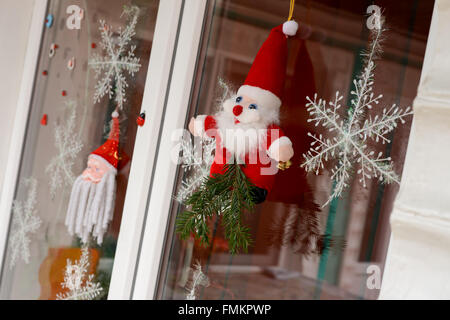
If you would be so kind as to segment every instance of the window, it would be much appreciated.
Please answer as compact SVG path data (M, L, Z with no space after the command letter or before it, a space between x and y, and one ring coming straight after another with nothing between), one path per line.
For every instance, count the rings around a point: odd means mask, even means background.
M343 104L349 104L352 79L361 72L362 62L359 52L366 47L368 36L364 15L370 2L323 1L297 1L294 16L300 22L299 39L290 40L287 78L281 116L281 126L293 139L296 153L292 167L277 176L278 186L268 200L257 207L254 213L247 215L245 223L250 227L254 244L247 254L230 255L217 216L209 225L213 231L212 246L205 248L193 239L181 242L174 232L177 215L184 209L176 200L172 201L156 296L163 299L182 299L186 297L186 288L192 276L191 270L197 261L209 280L209 286L200 288L196 294L197 299L377 299L379 290L366 285L372 267L383 269L389 238L389 214L399 186L393 184L384 186L372 181L364 189L356 178L348 190L338 199L319 209L315 206L325 203L332 188L329 172L318 176L306 175L299 167L303 155L309 147L306 137L307 132L317 130L307 120L304 96L315 94L329 101L338 90L344 94ZM242 0L208 1L204 31L187 120L193 115L212 114L217 111L216 100L221 94L217 79L223 79L237 88L242 84L251 66L253 59L272 28L286 20L289 1L259 1L257 8L252 1ZM390 105L394 103L404 107L411 105L417 91L434 1L416 1L410 2L376 1L384 10L389 29L386 35L383 58L376 63L375 93L383 93L383 104ZM301 238L312 229L305 222L311 209L317 219L320 235L330 235L338 245L333 249L317 254L302 249ZM411 122L410 117L405 125L399 126L391 137L391 142L379 149L391 156L395 164L395 171L401 175ZM167 196L174 197L189 176L179 165L175 193ZM296 226L294 231L289 230L288 226Z
M111 0L106 7L104 1L52 1L48 5L36 76L16 192L11 217L6 253L1 276L0 299L54 299L58 297L80 298L78 288L72 288L70 283L64 279L69 264L82 263L84 257L88 263L84 280L93 275L93 284L103 289L94 294L96 299L103 299L107 297L126 192L137 130L136 120L139 115L141 108L159 4L159 0L133 1ZM91 166L91 174L96 175L95 170L109 170L117 165L116 189L103 194L111 197L114 210L96 235L91 233L84 241L88 243L87 255L82 256L82 244L79 236L72 236L68 229L66 218L75 180L85 170L86 166ZM88 156L109 141L118 142L117 154L107 155L100 151L96 154L109 163L99 165L87 164ZM112 120L118 110L118 125ZM111 46L105 49L102 45L102 39ZM80 198L77 204L87 203ZM107 90L99 89L103 84Z

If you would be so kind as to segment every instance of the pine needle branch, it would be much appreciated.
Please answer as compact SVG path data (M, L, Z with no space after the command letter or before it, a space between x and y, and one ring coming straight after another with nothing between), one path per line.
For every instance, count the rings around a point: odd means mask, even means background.
M210 230L208 224L209 220L215 215L219 215L225 232L225 236L229 244L230 251L233 255L241 251L247 252L252 242L249 228L243 224L242 220L244 212L251 212L255 204L252 195L252 190L254 186L245 175L240 165L232 163L225 165L223 174L214 175L205 179L199 189L188 198L185 203L189 209L184 211L178 216L176 224L176 231L183 240L192 234L204 245L210 245Z

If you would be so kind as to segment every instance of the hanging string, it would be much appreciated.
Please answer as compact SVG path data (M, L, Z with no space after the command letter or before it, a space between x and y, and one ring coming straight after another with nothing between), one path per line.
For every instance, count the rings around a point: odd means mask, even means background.
M290 8L289 13L288 20L289 22L292 18L294 10L295 4L295 0L290 0Z

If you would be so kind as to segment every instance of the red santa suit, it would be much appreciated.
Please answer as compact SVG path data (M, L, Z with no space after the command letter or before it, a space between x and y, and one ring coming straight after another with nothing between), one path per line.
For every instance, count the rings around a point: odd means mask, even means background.
M275 179L275 175L278 171L276 161L273 160L275 153L280 145L292 145L290 140L278 125L274 124L270 124L264 130L264 134L258 144L258 148L246 153L237 160L237 163L242 163L241 167L244 173L254 185L270 192L272 188ZM209 116L198 116L196 120L196 129L198 135L206 134L208 137L215 138L216 142L215 157L210 170L210 176L217 174L223 174L225 165L230 162L234 155L222 144L224 133L217 125L216 117L208 115Z
M238 90L236 97L243 97L256 102L251 104L252 108L239 105L240 99L236 101L233 112L236 116L234 126L230 123L228 128L220 125L222 113L215 116L205 115L197 116L194 123L194 134L198 136L206 135L216 139L216 149L214 161L211 167L210 176L224 173L224 166L234 158L236 162L240 164L244 173L255 186L265 190L264 198L272 188L277 171L277 163L273 160L278 158L277 153L280 146L292 145L290 139L286 136L278 125L279 121L279 115L286 74L288 52L287 37L295 35L298 25L293 21L289 21L272 29L268 37L260 49L255 59L244 83ZM223 140L228 136L227 130L240 130L240 118L243 108L249 118L242 122L242 130L257 130L258 142L253 144L251 149L239 153L228 149L229 144ZM257 114L248 109L258 109ZM228 110L228 117L232 112ZM256 119L253 123L251 117ZM235 108L239 109L235 113Z

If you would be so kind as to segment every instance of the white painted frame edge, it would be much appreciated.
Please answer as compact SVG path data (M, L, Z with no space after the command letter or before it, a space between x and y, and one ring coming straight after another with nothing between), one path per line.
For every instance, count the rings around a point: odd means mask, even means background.
M134 280L142 232L148 197L148 192L154 167L154 162L157 149L157 141L162 123L166 119L162 119L174 54L182 4L182 0L164 0L159 3L158 12L151 53L141 110L146 112L146 122L144 126L139 128L137 133L122 218L110 285L108 299L112 300L125 299L130 299L132 294L132 285Z
M44 29L44 23L48 4L48 0L35 0L31 21L27 47L25 56L23 73L16 108L16 112L11 137L2 191L0 201L0 273L1 275L7 248L7 240L10 223L12 205L15 194L20 167L25 136L27 129L36 73Z
M396 197L390 217L391 233L385 263L380 293L378 298L379 300L394 299L417 299L417 297L411 296L394 296L400 292L392 291L392 285L387 281L397 278L405 278L405 270L399 270L398 266L395 262L395 253L396 249L394 248L395 236L399 229L407 227L408 225L421 224L428 222L438 226L449 227L448 221L436 212L414 208L410 206L402 200L405 192L405 186L412 156L411 155L411 146L415 143L416 119L414 116L409 137L408 145L403 167L402 178L399 191ZM441 40L440 33L439 19L442 19L439 14L439 4L440 0L435 0L427 42L417 95L413 103L415 112L427 105L439 108L449 103L448 99L435 93L424 90L424 81L426 76L430 73L432 60L439 50L437 43ZM423 216L427 216L429 221L423 221ZM442 297L430 297L430 299L439 299ZM401 272L403 277L398 277Z
M135 283L132 299L153 299L157 289L157 283L165 238L165 233L169 216L177 169L177 164L172 161L172 150L174 146L172 135L176 130L184 127L187 111L190 104L190 99L202 34L203 24L206 14L206 6L207 0L200 0L190 3L184 7L170 90L160 143L152 189L150 190L147 216Z

